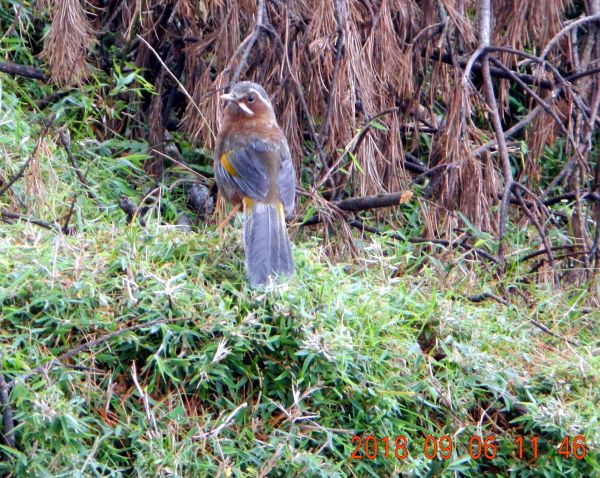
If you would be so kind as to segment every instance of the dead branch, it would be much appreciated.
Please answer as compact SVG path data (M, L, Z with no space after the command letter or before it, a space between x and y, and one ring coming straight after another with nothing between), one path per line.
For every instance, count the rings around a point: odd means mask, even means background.
M534 319L530 319L530 322L535 326L545 333L554 337L557 338L565 340L568 343L572 345L577 345L577 344L569 339L566 339L557 334L556 334L549 329L545 325L538 321Z
M334 15L337 26L336 32L337 38L335 46L334 65L331 82L329 89L326 109L321 130L321 138L322 144L326 143L329 136L330 119L332 111L334 98L334 92L343 55L345 51L345 47L344 43L345 39L344 33L345 29L345 20L346 16L345 5L341 0L333 0L334 8Z
M135 217L139 217L139 224L145 227L146 225L145 213L148 211L148 207L139 208L132 200L127 197L123 195L119 197L118 204L121 209L126 213L128 225L132 223Z
M63 353L57 357L52 359L47 363L34 368L25 374L8 382L7 386L12 387L17 381L23 383L38 373L47 372L56 367L61 366L63 362L80 353L102 344L110 341L129 332L133 332L145 328L152 327L157 325L183 321L194 320L190 317L179 317L177 318L163 318L133 325L128 327L124 327L118 330L101 336L91 341L81 344L73 349Z
M521 80L524 83L531 86L536 86L548 90L556 89L557 84L549 80L530 74L520 72L509 69L510 73ZM428 56L431 60L440 62L454 66L458 66L464 70L467 66L467 61L462 59L457 59L446 53L436 52ZM564 78L567 82L571 83L588 76L593 75L599 72L600 68L593 68L583 72L567 74ZM490 73L493 78L504 79L510 80L511 76L500 68L490 67ZM482 67L480 62L474 60L470 70L472 72L481 73ZM484 53L481 50L480 54Z
M504 132L505 138L509 138L514 136L524 128L530 125L535 118L541 113L543 109L541 105L538 105L530 111L527 115L509 129ZM495 147L497 143L497 139L495 139L477 148L473 153L474 156L479 156L484 153Z
M75 194L71 202L70 208L65 218L64 224L61 228L62 232L65 234L69 234L71 233L71 229L69 227L69 223L73 213L77 197Z
M554 77L557 83L557 87L560 87L564 92L568 92L579 110L587 117L589 116L589 108L586 108L578 94L573 90L572 86L553 64L534 55L513 48L500 46L490 46L485 49L490 53L495 52L500 52L507 53L525 58L539 64L550 71Z
M407 202L411 199L413 195L411 191L402 191L404 192L399 192L362 197L351 198L335 202L335 205L340 209L344 211L353 212L376 209L386 207L393 207Z
M0 62L0 72L6 73L15 76L21 76L42 81L47 83L47 79L43 71L39 69L17 64L10 62Z
M553 205L563 201L572 201L577 199L577 193L566 193L560 195L554 196L540 201L547 206ZM580 195L580 199L600 203L600 193L588 192L582 192Z
M281 49L286 58L285 63L287 67L289 75L295 87L296 92L308 126L309 134L313 143L323 169L325 176L328 177L327 183L333 188L335 185L330 175L332 168L329 167L324 153L322 144L317 134L312 117L309 110L303 91L302 85L290 67L290 61L287 50L279 35L271 25L265 25L265 30L271 34L279 48Z
M349 212L355 212L397 206L406 203L414 194L410 191L399 192L375 195L376 196L370 196L351 198L339 201L327 202L330 206L342 211ZM298 218L302 226L314 225L319 223L323 220L318 214L316 214L305 220Z
M364 232L368 232L382 236L388 236L396 240L417 244L423 244L428 243L435 244L450 248L459 247L477 256L478 255L496 264L500 262L497 258L483 250L475 247L462 238L455 241L451 241L442 239L411 237L407 238L397 233L383 231L374 227L366 225L360 221L355 219L348 220L349 225Z
M3 424L2 437L4 441L9 448L15 448L14 425L13 415L9 397L9 391L4 378L4 374L2 370L2 357L0 354L0 410L2 410L2 418Z
M581 257L585 257L585 251L571 251L573 252L568 252L561 255L555 256L555 262L560 261L566 259ZM532 274L537 272L541 267L548 263L548 257L543 257L533 266L532 266L528 272L528 274Z
M255 25L251 34L240 46L240 47L245 44L240 61L237 66L230 80L229 85L232 85L238 82L242 70L245 66L251 50L258 39L264 23L264 18L266 15L265 4L265 0L257 0L257 13ZM235 53L233 57L237 56L237 52Z
M545 248L527 254L522 257L517 259L516 262L519 263L525 262L541 255L547 254L546 248ZM582 248L585 246L574 244L568 244L566 245L553 246L551 250L555 251L567 249L573 249Z
M482 71L487 102L490 110L491 118L496 137L505 183L505 187L499 213L499 257L502 262L504 259L504 241L506 230L508 211L509 199L513 186L514 181L507 147L494 91L490 71L489 56L486 50L482 57ZM485 49L490 45L491 31L491 11L490 0L481 0L480 5L480 40L481 48Z
M565 77L565 80L571 83L572 83L582 78L589 76L594 75L600 72L600 67L596 67L598 68L593 68L582 72L573 74L569 76Z
M512 71L518 77L527 84L537 86L544 89L554 89L556 85L551 81L540 78L534 75ZM429 56L430 60L437 61L454 66L458 66L463 69L466 69L468 65L468 61L461 59L457 59L446 53L436 52ZM509 79L503 71L497 68L490 67L490 73L494 78L505 79ZM470 67L469 72L474 72L481 73L482 67L481 63L476 60L474 60ZM480 55L484 52L480 49L479 53Z
M10 178L8 182L0 189L0 196L2 196L6 191L10 189L15 182L23 176L28 166L31 161L36 155L42 142L46 135L54 120L54 115L52 115L49 120L45 122L41 130L40 135L32 153L27 159L16 174Z
M38 107L41 111L46 108L53 103L69 95L74 89L68 89L54 92L46 96L38 102Z
M2 196L7 190L11 188L14 183L20 178L22 177L30 162L33 158L35 154L31 154L24 163L16 174L10 178L8 182L0 189L0 196ZM34 149L34 153L38 150L36 149L38 148Z
M574 21L568 25L558 32L548 43L540 55L540 59L544 60L552 48L558 41L562 36L575 28L577 28L581 25L598 20L600 20L600 14L594 14L596 15L587 16Z
M10 211L4 208L0 209L0 217L4 220L18 220L28 222L46 229L51 230L58 232L62 231L60 225L53 223L51 223L28 216Z
M443 32L446 27L447 23L448 23L446 18L445 20L425 27L414 36L411 41L411 45L416 45L421 38L422 37L427 34L431 31L431 34L425 36L426 42L427 41L439 34Z
M495 58L490 58L490 60L506 73L509 77L512 80L521 86L527 93L533 97L538 104L540 106L552 117L561 131L571 143L574 148L576 148L576 144L572 135L565 127L563 123L555 112L546 101L542 98L526 84L508 70L500 61Z
M477 294L469 296L463 296L467 301L475 303L479 303L483 302L488 299L490 299L502 304L502 305L509 306L510 302L492 293L488 292Z
M59 137L64 148L67 154L68 159L75 171L80 183L83 185L89 198L93 200L98 206L102 206L100 200L96 194L90 186L81 170L77 164L73 155L71 147L70 136L62 128L59 132Z
M548 257L548 260L553 270L553 274L555 285L559 284L558 272L555 267L556 265L553 254L551 245L546 232L539 222L532 213L527 206L523 200L518 190L514 189L513 192L516 198L519 202L522 209L528 217L530 221L534 226L538 232L542 241L544 245L544 249Z

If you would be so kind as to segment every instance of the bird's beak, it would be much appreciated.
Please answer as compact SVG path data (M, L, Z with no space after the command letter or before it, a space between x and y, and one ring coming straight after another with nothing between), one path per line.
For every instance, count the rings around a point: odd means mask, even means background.
M226 101L236 101L237 99L234 95L230 94L224 94L220 96L220 99Z
M236 98L234 95L229 93L230 94L224 94L220 96L220 99L229 102L233 102L237 104L237 106L249 116L253 116L255 114L254 113L244 102L240 102L240 99Z

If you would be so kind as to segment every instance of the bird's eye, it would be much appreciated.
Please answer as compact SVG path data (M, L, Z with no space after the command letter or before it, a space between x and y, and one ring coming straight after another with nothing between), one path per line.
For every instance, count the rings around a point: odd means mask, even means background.
M255 97L252 95L248 95L247 98L248 103L253 103L255 101Z

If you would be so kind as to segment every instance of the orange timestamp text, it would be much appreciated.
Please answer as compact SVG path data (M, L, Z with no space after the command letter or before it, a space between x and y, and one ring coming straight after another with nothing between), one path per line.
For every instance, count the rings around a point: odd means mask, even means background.
M431 460L436 459L449 460L456 448L454 441L448 434L438 437L428 434L420 446L409 443L409 438L403 434L392 438L386 436L379 438L373 435L361 436L356 435L351 438L354 450L350 456L351 460L373 460L383 455L384 459L394 458L398 460L404 460L410 457L416 446L416 450L419 455ZM492 435L484 437L473 435L466 445L469 456L473 459L493 460L498 452L498 443L496 437ZM567 436L556 446L557 454L567 459L572 458L579 460L583 459L587 453L584 436L578 435L574 437ZM527 438L523 436L517 436L514 440L514 448L517 458L522 459L527 455L535 461L538 457L538 437Z

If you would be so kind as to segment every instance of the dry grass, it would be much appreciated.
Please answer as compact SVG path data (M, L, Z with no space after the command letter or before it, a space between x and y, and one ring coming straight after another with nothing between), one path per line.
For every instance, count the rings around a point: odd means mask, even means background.
M40 57L48 63L50 77L52 81L61 85L69 85L76 84L84 80L89 75L89 66L87 62L88 51L95 42L96 37L88 19L87 14L79 0L46 0L40 3L41 8L46 7L49 11L51 22L50 30L46 37L43 50Z
M125 119L113 129L121 133L125 128L134 139L146 138L160 152L145 167L147 174L160 178L164 168L162 152L167 124L173 118L195 143L210 152L221 118L218 94L239 71L240 78L258 81L270 93L305 187L328 198L384 193L413 188L413 176L404 168L407 155L418 158L428 167L436 168L420 206L425 235L454 238L461 228L473 226L498 237L503 229L497 210L506 182L498 153L492 146L482 155L474 151L495 138L481 84L481 64L476 64L472 75L462 79L465 64L479 44L477 0L345 0L325 1L235 0L171 1L121 0L91 17L77 0L46 1L52 23L41 55L48 62L51 79L58 83L82 82L89 70L86 59L96 35L90 26L115 33L114 41L120 55L136 62L157 92L133 117L134 127ZM589 111L598 111L598 77L591 76L547 91L533 86L562 124L544 111L511 139L510 159L516 180L537 194L557 176L563 179L552 186L551 194L591 190L595 181L592 149L595 127ZM542 12L536 0L493 2L492 44L537 53L552 45L546 58L560 71L581 72L595 67L600 44L590 22L564 35L559 35L577 8L578 14L594 14L592 3L574 6L571 0L545 1ZM529 93L506 79L493 82L505 131L540 103ZM569 221L570 242L583 243L592 251L596 226L585 217L600 217L578 201ZM490 53L513 71L557 82L555 75L515 52L502 51ZM185 86L199 108L173 94L177 88L145 44L136 38L136 33L150 44ZM565 165L546 166L548 148L558 149ZM524 210L511 206L508 222L519 223ZM536 214L537 222L545 224L552 217L542 207ZM348 148L365 125L371 125L356 148ZM432 60L432 55L446 55L445 61ZM591 255L583 264L588 269L593 261ZM372 118L386 111L373 125Z

